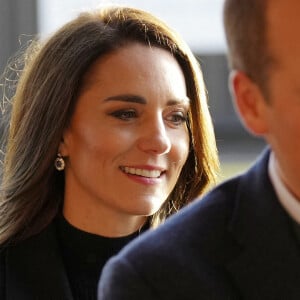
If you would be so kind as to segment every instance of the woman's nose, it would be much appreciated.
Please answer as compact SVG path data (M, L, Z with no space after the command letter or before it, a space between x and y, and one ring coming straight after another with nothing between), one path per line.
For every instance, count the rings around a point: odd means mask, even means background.
M166 126L163 120L156 120L154 121L148 122L147 126L141 128L141 135L138 141L138 146L142 151L160 155L164 154L169 152L171 148L171 142L169 134L168 134Z

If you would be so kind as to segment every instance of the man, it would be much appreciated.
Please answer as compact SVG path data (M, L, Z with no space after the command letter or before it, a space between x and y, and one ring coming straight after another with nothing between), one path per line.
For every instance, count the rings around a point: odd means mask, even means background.
M201 200L184 209L155 231L146 234L123 251L106 266L100 282L99 294L100 300L117 299L287 299L300 299L300 114L300 0L225 0L224 14L225 28L229 49L229 59L232 70L230 79L236 107L246 128L254 134L264 137L270 146L261 156L250 170L240 176L222 184Z

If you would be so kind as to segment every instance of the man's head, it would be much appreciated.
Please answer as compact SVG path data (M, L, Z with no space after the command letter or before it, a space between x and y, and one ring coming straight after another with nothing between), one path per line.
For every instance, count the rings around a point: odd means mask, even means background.
M272 61L272 56L268 47L267 34L267 27L266 12L268 1L266 0L226 0L224 6L224 24L227 42L229 50L228 54L228 58L231 69L243 71L250 78L264 90L266 89L269 68Z
M231 78L231 85L236 106L247 129L253 133L264 137L274 152L278 162L279 171L283 180L291 191L300 199L300 190L299 186L300 176L299 172L300 168L300 70L300 37L299 33L300 23L300 0L225 0L224 20L229 49L229 57L232 69Z

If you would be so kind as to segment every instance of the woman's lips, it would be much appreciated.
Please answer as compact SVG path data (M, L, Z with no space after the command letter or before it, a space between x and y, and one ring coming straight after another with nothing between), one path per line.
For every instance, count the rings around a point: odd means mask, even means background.
M163 171L156 169L151 169L139 168L133 167L121 166L120 168L124 173L128 174L135 175L148 178L159 178L163 172Z

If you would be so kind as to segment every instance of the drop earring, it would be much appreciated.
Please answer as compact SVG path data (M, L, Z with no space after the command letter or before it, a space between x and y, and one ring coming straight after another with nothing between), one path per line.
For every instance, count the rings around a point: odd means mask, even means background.
M65 162L63 158L60 153L58 153L54 163L55 167L58 171L60 171L64 170L65 166Z

